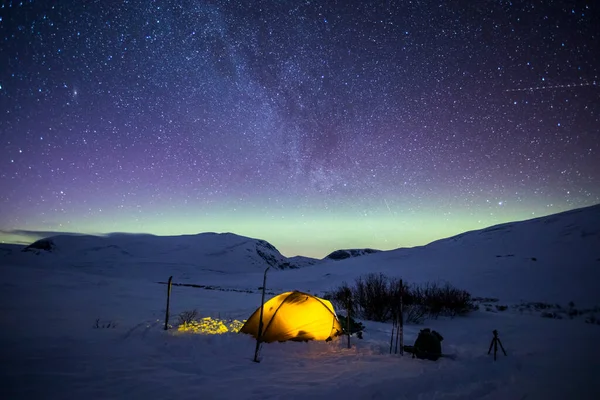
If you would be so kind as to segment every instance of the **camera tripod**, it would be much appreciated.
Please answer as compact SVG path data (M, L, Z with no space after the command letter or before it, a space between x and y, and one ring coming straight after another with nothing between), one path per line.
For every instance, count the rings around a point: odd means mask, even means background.
M499 344L505 356L507 355L507 354L498 336L498 331L494 329L493 334L494 335L489 347L488 354L489 355L492 349L493 346L494 350L494 361L496 361L496 356L498 348L498 344Z

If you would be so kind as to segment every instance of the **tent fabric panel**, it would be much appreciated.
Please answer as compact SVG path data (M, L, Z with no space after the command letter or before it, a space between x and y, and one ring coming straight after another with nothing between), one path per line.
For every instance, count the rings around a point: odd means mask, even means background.
M284 302L281 306L277 316L271 323L271 325L277 324L285 321L284 326L279 331L281 335L285 336L287 340L295 339L300 340L306 340L300 338L307 338L317 340L325 340L331 336L334 318L333 314L318 300L314 297L299 293L294 295L294 302Z
M315 296L315 299L317 299L324 304L327 308L333 315L337 317L337 315L334 308L332 304L329 300L323 299Z
M302 292L294 291L278 295L265 302L264 309L262 341L267 342L295 340L325 340L336 335L343 330L337 318L331 302ZM240 331L257 337L260 312L260 306L246 322Z
M278 308L288 295L289 296L292 292L286 292L271 298L263 304L263 336L267 327L275 314ZM240 330L241 332L253 335L254 337L258 336L258 332L261 308L260 306L247 320Z
M341 331L341 327L334 314L326 307L314 296L299 292L294 292L288 296L280 306L276 314L269 324L263 337L264 342L295 340L324 340L336 334L338 330Z

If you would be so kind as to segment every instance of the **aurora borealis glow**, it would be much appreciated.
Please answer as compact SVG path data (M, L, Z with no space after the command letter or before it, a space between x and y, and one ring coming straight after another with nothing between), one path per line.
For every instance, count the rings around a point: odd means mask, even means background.
M268 240L285 255L322 256L338 248L368 247L386 249L423 244L450 235L499 223L600 203L600 5L594 2L444 1L134 1L87 2L4 1L0 9L0 240L18 243L59 231L88 233L139 232L169 235L205 232L229 232Z

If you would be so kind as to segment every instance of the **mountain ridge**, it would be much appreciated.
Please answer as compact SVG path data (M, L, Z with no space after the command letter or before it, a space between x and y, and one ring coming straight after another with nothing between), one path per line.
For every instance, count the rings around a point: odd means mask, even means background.
M39 257L40 263L68 265L78 268L93 266L98 274L122 273L138 277L165 280L164 275L170 273L177 274L189 282L204 282L213 278L197 273L238 274L261 272L268 267L278 270L306 270L308 281L317 275L327 290L337 282L346 281L369 272L380 272L404 277L410 281L416 281L425 277L429 280L447 280L477 293L482 288L482 294L500 296L504 289L518 280L523 285L536 285L540 279L549 279L552 296L559 292L562 281L566 280L589 291L595 287L595 270L600 268L600 204L526 220L499 224L437 240L422 246L381 251L337 260L326 257L320 260L301 256L285 257L268 241L241 236L231 233L205 233L175 236L160 236L145 234L115 234L103 236L79 235L57 235L42 240L52 240L56 248L49 251L29 247ZM0 261L5 262L25 263L20 255L27 246L0 245ZM476 276L486 274L485 288L473 287L471 276ZM241 287L247 284L241 277L236 283ZM62 263L49 263L56 257L63 259ZM351 255L352 250L340 250Z

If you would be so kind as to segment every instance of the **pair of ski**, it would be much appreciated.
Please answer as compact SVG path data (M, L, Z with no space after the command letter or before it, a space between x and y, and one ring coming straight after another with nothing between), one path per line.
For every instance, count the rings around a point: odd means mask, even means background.
M400 292L398 308L393 314L394 315L393 319L392 332L390 342L390 354L392 354L392 350L395 340L394 354L404 355L403 321L403 280L400 280L399 284L400 286Z

